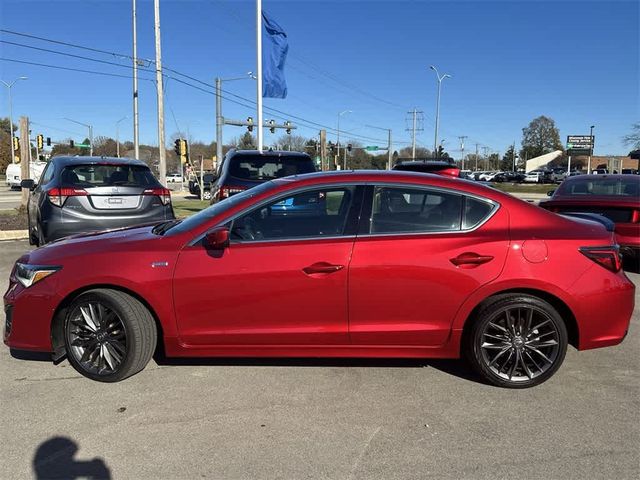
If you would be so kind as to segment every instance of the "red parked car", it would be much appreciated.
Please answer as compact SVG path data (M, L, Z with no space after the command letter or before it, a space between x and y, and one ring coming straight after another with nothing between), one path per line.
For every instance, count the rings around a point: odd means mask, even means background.
M580 175L567 178L552 194L551 200L540 202L541 207L556 213L571 212L593 213L606 217L615 223L616 240L620 246L622 254L630 258L637 268L640 258L640 176L634 175L607 175Z
M64 239L30 252L16 261L4 299L6 316L5 343L13 349L53 352L54 362L67 357L75 369L93 380L116 382L143 370L159 343L167 357L378 357L459 358L463 353L486 381L505 387L521 388L536 385L552 377L563 361L568 343L582 350L619 344L625 337L634 306L634 286L623 273L612 232L599 223L556 215L488 187L444 176L399 172L357 172L314 173L271 181L231 197L184 220Z

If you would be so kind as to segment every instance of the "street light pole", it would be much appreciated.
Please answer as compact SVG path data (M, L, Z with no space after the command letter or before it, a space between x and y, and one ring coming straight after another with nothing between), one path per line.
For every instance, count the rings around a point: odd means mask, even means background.
M65 120L84 126L88 128L90 147L90 156L93 156L93 128L91 125L80 122L66 117L64 117Z
M439 125L440 100L441 94L441 87L442 81L446 78L452 78L452 76L448 74L440 75L436 67L432 65L430 67L436 74L437 79L438 83L437 97L436 114L435 131L434 146L434 154L437 158L438 135Z
M166 148L165 137L164 114L164 99L162 65L161 42L159 0L154 0L154 24L155 42L156 64L157 115L158 131L159 165L159 181L163 186L167 186L166 177Z
M13 143L14 133L13 128L12 105L12 100L11 89L16 82L20 80L26 80L29 78L25 76L21 76L10 83L0 80L5 86L8 90L9 107L10 117L10 147L9 152L11 152L11 157L12 163L15 163L15 156L13 148Z
M248 77L241 77L227 78L225 79L217 77L215 80L216 104L216 160L218 166L222 162L223 150L223 133L224 117L222 111L222 82L226 82L247 79L254 79L258 78L251 71L247 73Z
M116 122L116 155L119 159L120 158L120 154L119 135L119 126L120 122L121 122L128 118L128 116L125 116Z
M138 63L137 54L137 25L136 0L132 0L132 23L133 45L133 131L134 153L134 158L139 159L140 155L139 146L139 125L138 102L138 68L137 61Z
M335 162L335 163L337 167L340 157L340 118L345 114L352 113L352 111L350 110L344 110L338 114L337 129L337 157L338 161Z

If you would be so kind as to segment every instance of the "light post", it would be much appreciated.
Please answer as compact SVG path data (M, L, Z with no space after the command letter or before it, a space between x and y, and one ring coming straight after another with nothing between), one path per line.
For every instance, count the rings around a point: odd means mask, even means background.
M10 119L9 117L10 123L10 147L9 152L11 152L11 157L12 163L15 163L15 156L13 146L13 142L14 134L13 130L12 107L12 102L11 89L16 82L20 80L26 80L29 78L25 76L21 76L10 83L0 80L5 86L8 90L9 105Z
M590 150L588 160L588 169L587 173L591 175L591 164L593 153L593 148L594 144L593 137L593 130L596 126L592 125L590 127Z
M392 147L392 131L393 130L380 127L369 125L365 125L366 127L380 130L387 131L388 133L388 155L387 170L391 170L392 168L392 160L393 156Z
M335 163L337 167L340 156L340 118L344 115L350 113L354 113L350 110L344 110L338 114L337 129L337 159Z
M436 67L432 65L430 67L436 74L437 79L438 83L437 100L436 111L435 134L434 143L434 151L437 157L438 136L439 124L440 99L441 93L441 87L442 81L446 78L452 78L452 76L448 74L440 75Z
M68 118L64 117L65 120L84 126L88 128L89 137L90 145L90 156L93 156L93 128L91 125L87 124Z
M248 79L254 79L258 78L251 72L247 72L247 76L230 78L223 79L219 77L215 79L216 103L216 160L218 166L222 160L223 150L223 132L224 118L222 112L222 82L227 82Z
M127 117L129 116L125 116L116 122L116 155L119 159L120 158L120 154L119 135L119 123L129 118Z

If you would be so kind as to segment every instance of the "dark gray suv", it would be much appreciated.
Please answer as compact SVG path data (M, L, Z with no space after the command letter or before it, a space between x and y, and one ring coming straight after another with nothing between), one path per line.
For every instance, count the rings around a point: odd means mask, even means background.
M37 185L33 180L22 180L21 187L30 189L28 206L29 234L30 243L40 246L51 241L74 234L94 232L175 219L171 202L170 191L161 185L144 162L135 159L100 157L59 157L52 159L45 168Z

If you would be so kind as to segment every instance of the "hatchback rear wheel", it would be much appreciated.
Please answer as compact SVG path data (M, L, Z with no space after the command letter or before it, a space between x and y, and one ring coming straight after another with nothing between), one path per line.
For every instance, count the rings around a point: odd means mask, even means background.
M465 342L465 353L475 370L487 381L498 386L512 388L525 388L541 384L552 376L562 364L567 350L568 338L565 324L555 308L547 302L539 298L526 295L510 294L498 298L480 310Z
M155 322L149 311L140 301L125 293L108 289L95 289L79 295L68 308L64 326L65 330L65 344L68 358L72 366L81 374L91 379L104 382L114 382L122 380L141 371L151 359L156 345L157 337Z

